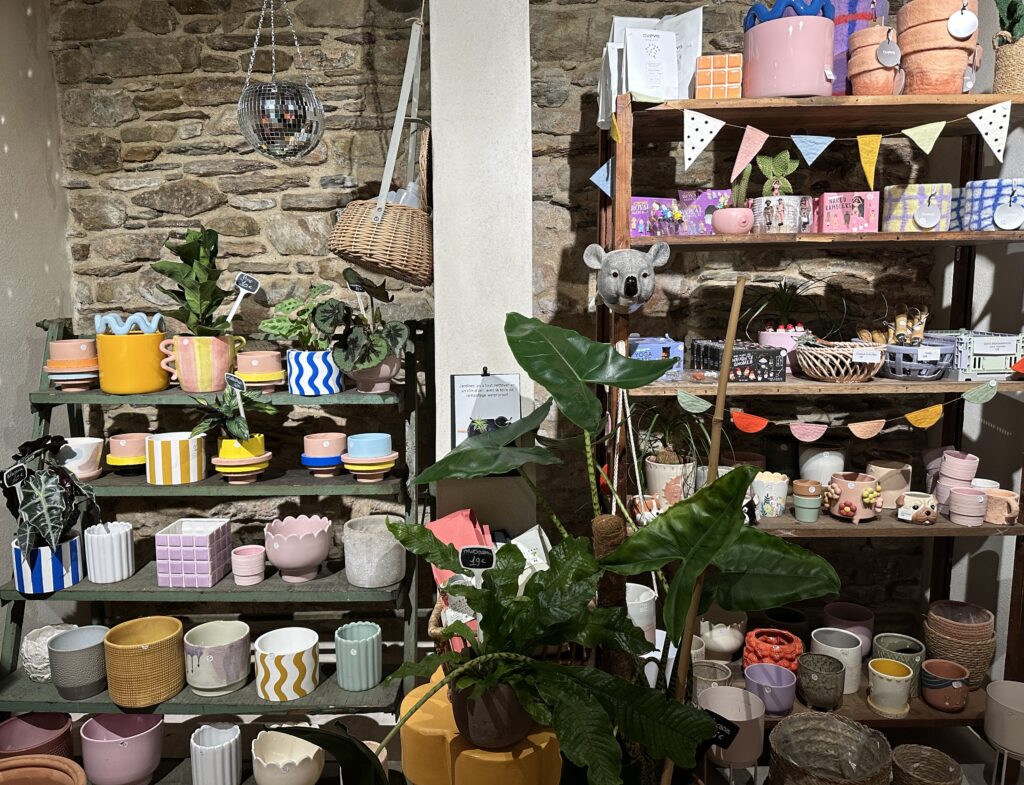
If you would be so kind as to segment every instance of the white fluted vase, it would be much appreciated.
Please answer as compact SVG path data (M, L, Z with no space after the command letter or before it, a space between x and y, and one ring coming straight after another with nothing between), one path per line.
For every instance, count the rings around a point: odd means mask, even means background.
M89 580L98 584L108 584L123 581L135 574L135 566L132 523L116 521L108 523L98 524L88 528L84 533L86 556L89 572Z
M240 728L236 725L225 723L215 723L202 726L193 733L190 742L190 749L193 785L238 785L241 781L241 740Z

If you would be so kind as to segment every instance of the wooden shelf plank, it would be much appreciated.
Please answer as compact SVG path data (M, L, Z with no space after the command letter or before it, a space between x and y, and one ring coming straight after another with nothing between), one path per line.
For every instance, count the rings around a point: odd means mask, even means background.
M183 485L161 486L148 484L144 475L126 475L109 473L90 483L97 497L165 497L272 498L288 496L364 496L395 497L401 490L401 479L388 477L377 483L358 483L351 475L343 474L333 478L317 479L303 468L283 470L270 466L258 482L245 485L233 485L211 470L214 475L198 483Z
M753 124L766 133L787 136L794 133L822 134L847 138L862 133L890 134L920 124L941 121L948 122L943 135L958 136L978 134L977 128L968 120L952 122L975 110L1007 100L1012 101L1010 125L1024 121L1024 97L1017 95L969 94L960 95L852 96L801 98L713 99L671 101L655 105L633 103L633 138L636 143L660 141L681 141L683 132L682 118L684 109L700 111L731 124L742 126ZM738 134L741 130L727 128L721 132Z
M72 393L53 389L41 390L29 393L29 399L32 404L43 406L52 406L64 404L94 404L108 406L196 406L190 395L176 387L160 392L135 395L114 395L103 392L98 389ZM311 396L300 396L282 392L267 393L263 398L278 406L308 406L313 407L335 405L339 406L380 405L395 406L401 399L396 392L373 394L350 391L333 395Z
M695 251L728 250L732 248L749 249L761 247L828 248L842 248L847 250L868 246L866 252L877 253L875 246L897 244L908 246L965 246L1024 242L1024 231L965 231L949 232L890 232L831 234L807 233L687 236L649 237L631 238L631 246L635 248L645 248L659 242L667 243L672 247Z
M1024 525L1005 525L985 524L975 527L960 526L941 516L937 522L928 526L917 525L898 520L894 510L884 510L876 519L856 525L822 514L815 523L808 524L797 521L793 514L793 509L789 505L786 516L764 519L758 523L757 529L787 539L818 538L904 538L1024 536Z
M978 386L982 381L960 381L945 379L933 381L908 382L879 378L860 383L840 384L819 382L802 378L790 377L784 382L760 382L730 383L727 395L735 397L767 396L850 395L925 395L965 392ZM713 396L717 394L717 379L700 382L656 382L630 392L632 397L674 397L680 390L698 396ZM1024 392L1024 381L998 381L998 391L1003 392Z
M50 599L74 601L143 602L179 604L216 603L248 603L335 604L370 602L396 602L400 595L400 584L374 589L355 588L348 582L344 570L339 563L330 563L321 566L319 576L314 580L302 583L285 583L275 568L270 568L272 574L261 583L253 586L237 586L230 574L210 589L187 589L158 587L156 581L156 562L148 562L127 580L111 584L98 584L85 580L56 594L46 595L23 595L16 590L12 581L0 587L0 602L16 600L39 601Z
M212 697L196 696L188 686L172 698L146 710L159 714L183 715L246 714L282 714L290 712L305 712L317 714L343 714L394 710L400 697L401 681L379 686L363 692L347 692L338 685L333 664L321 666L320 684L311 694L293 701L271 702L258 698L255 679L250 671L250 679L246 686L227 695ZM30 680L23 669L19 669L0 680L0 711L22 712L27 711L93 713L115 713L126 711L112 702L106 691L82 701L66 701L60 697L52 683L37 683Z
M153 785L193 785L192 769L190 760L176 761L165 759L154 775ZM328 756L321 778L317 781L319 785L336 785L339 781L339 772L336 763ZM252 763L248 760L243 760L242 769L242 785L256 785L256 781L252 774ZM392 783L405 783L405 779L396 771L392 771L390 775Z

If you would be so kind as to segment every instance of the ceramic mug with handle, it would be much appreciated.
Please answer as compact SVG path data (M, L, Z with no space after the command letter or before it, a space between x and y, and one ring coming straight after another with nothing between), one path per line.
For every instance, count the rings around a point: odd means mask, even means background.
M246 344L246 338L239 336L205 336L179 335L161 342L160 351L165 355L160 367L171 374L172 380L178 381L183 392L219 392L225 389L224 375L234 369L236 353Z
M985 522L1001 525L1014 524L1019 514L1019 501L1016 492L996 488L986 490L986 496L987 502L985 516Z

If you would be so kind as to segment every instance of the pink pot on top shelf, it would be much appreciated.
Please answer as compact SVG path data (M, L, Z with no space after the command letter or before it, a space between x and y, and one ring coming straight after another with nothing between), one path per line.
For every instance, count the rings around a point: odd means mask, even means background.
M308 516L302 515L297 517L289 516L282 520L276 520L268 524L265 529L266 552L271 563L280 570L283 581L293 583L305 582L316 578L320 563L327 557L332 540L332 521L320 516Z
M807 334L804 329L797 329L792 331L782 330L763 330L758 333L758 344L786 350L790 369L795 372L798 368L795 350L800 339L804 338Z

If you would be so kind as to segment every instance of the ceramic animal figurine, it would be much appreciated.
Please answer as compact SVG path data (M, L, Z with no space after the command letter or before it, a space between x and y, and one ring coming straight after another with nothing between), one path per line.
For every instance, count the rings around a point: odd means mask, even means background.
M920 525L931 525L938 519L937 502L933 494L918 492L905 492L896 500L897 512L897 518L902 521Z
M161 331L163 317L159 313L148 315L137 311L126 318L117 313L97 314L94 318L95 331L97 335L110 333L116 335L127 335L133 330L137 330L142 333L152 334Z
M597 271L597 291L600 298L612 312L622 314L630 314L639 310L652 296L654 291L655 271L668 265L670 250L666 243L655 243L648 252L626 249L605 252L601 245L591 244L584 253L584 261L589 268Z

